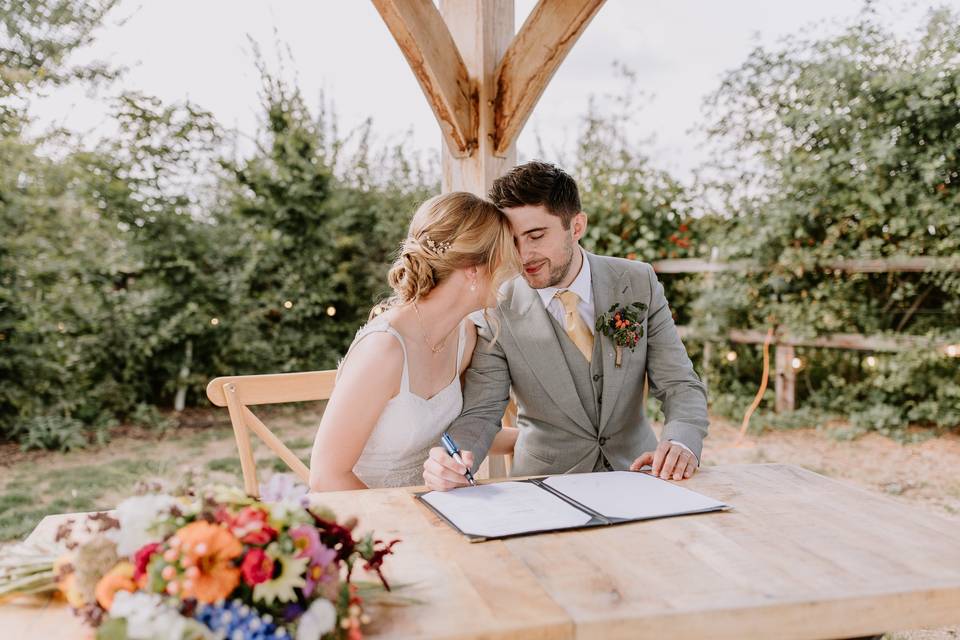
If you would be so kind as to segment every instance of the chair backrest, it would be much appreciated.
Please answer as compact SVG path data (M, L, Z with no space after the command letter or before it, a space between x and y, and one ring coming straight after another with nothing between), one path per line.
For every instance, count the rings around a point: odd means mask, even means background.
M240 458L245 491L251 497L260 497L255 463L248 431L253 431L275 453L279 456L304 483L309 484L309 470L299 458L275 436L248 407L258 405L325 400L329 399L335 384L336 370L294 373L219 377L208 382L206 391L208 399L216 406L228 408Z

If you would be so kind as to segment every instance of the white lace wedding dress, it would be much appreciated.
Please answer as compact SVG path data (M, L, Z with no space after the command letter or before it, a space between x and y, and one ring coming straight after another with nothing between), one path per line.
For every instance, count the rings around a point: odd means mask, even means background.
M399 393L387 403L353 469L354 474L370 488L423 485L423 465L432 447L439 446L441 435L461 412L463 400L459 373L464 349L465 322L461 322L457 348L456 374L452 382L428 400L410 392L407 350L402 336L392 328L386 318L379 316L360 329L340 365L340 369L352 350L365 336L375 332L389 333L399 341L404 353L404 362Z

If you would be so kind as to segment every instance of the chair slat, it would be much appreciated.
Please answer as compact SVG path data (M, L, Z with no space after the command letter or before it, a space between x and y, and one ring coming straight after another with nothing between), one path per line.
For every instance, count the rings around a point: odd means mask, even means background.
M223 390L223 384L232 383L236 385L236 392L241 404L247 406L325 400L330 398L335 382L336 370L291 373L238 376L226 376L213 379L207 386L207 396L214 405L222 407L227 406Z

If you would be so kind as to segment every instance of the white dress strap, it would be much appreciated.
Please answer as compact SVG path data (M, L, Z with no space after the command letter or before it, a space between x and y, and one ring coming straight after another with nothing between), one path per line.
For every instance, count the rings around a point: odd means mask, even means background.
M466 320L463 320L460 325L460 328L458 342L458 352L456 366L456 374L459 378L461 368L462 360L465 348L465 334Z
M347 352L338 364L336 378L338 381L344 364L352 351L364 338L373 333L387 333L396 338L399 342L403 351L404 358L402 371L401 388L401 392L409 392L409 383L408 360L406 346L402 336L391 326L385 318L378 317L368 323L359 329Z

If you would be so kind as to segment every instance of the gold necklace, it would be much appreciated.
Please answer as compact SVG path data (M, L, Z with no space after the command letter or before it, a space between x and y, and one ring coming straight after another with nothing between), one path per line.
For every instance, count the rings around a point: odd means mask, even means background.
M442 351L445 346L445 343L448 336L446 336L435 346L431 345L426 331L421 316L417 303L413 301L413 305L418 319L418 321L423 337L425 343L431 351L433 355L436 355Z

